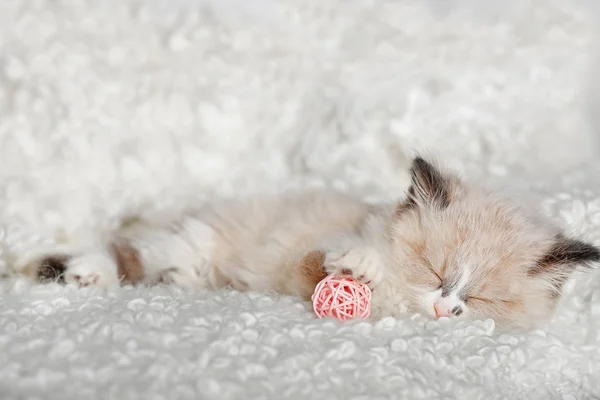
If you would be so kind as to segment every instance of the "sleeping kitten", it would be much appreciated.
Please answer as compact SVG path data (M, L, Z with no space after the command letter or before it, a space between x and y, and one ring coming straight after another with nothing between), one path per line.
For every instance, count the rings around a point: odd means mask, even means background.
M467 186L455 176L443 173L421 158L415 158L411 168L412 182L405 199L392 204L374 206L335 192L312 192L252 198L246 201L233 200L206 205L177 219L165 222L131 221L115 232L89 246L70 245L28 255L15 264L16 271L41 281L54 279L82 286L93 284L104 286L122 283L144 284L167 283L191 287L230 287L240 290L270 290L309 299L317 283L328 274L350 275L373 288L373 316L378 317L416 311L431 317L490 318L507 327L532 328L550 317L565 281L575 269L600 260L600 251L590 244L566 237L555 228L526 217L519 209L489 193Z

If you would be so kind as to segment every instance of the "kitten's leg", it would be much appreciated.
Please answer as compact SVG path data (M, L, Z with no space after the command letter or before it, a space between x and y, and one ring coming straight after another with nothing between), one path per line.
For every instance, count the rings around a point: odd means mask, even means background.
M188 217L176 224L165 228L146 230L140 232L130 240L139 252L144 265L144 269L147 280L156 281L187 287L202 286L216 286L213 281L214 268L212 268L211 257L214 250L215 234L214 230L202 221L196 218Z
M325 247L325 258L324 265L328 274L345 275L351 276L362 283L368 283L371 288L378 286L386 274L387 263L389 251L389 245L385 235L387 223L394 210L383 207L371 207L371 211L361 224L351 231L339 236L331 238Z
M118 266L114 258L107 247L101 246L94 248L89 248L83 251L60 245L46 248L41 248L34 252L29 253L19 258L14 264L13 268L16 273L26 276L34 280L42 282L54 281L63 283L74 284L81 286L96 285L105 287L119 283Z

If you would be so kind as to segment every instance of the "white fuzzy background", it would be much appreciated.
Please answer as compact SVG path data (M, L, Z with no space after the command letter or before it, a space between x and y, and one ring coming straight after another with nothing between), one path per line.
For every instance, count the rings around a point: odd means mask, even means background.
M573 232L598 242L600 218L600 151L596 131L600 130L596 18L598 7L590 0L403 0L102 0L0 0L0 248L4 270L15 254L41 242L112 225L119 215L135 211L153 213L209 198L316 185L332 185L375 200L397 197L405 186L408 154L417 149L433 153L465 175L524 194ZM260 294L187 292L172 288L124 288L107 294L93 288L78 290L51 285L31 288L22 284L0 284L0 398L56 399L333 398L600 399L600 271L575 280L554 321L542 331L517 335L497 334L491 321L471 324L428 322L418 316L373 323L344 323L315 320L305 302Z

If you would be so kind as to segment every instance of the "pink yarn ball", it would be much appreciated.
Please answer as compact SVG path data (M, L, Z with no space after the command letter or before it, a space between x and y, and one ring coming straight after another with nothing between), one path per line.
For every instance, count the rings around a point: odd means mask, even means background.
M371 290L367 285L357 282L351 278L329 275L317 284L314 293L311 298L313 302L313 309L319 318L328 317L333 317L342 320L349 320L357 317L362 318L367 318L370 314L370 308Z

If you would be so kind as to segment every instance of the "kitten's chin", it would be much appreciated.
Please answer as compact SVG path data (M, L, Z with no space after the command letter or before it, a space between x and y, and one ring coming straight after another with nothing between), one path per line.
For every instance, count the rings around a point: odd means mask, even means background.
M410 304L408 295L405 291L399 290L399 286L382 283L373 292L371 300L371 314L373 319L377 319L387 317L400 317L405 315L410 312Z

